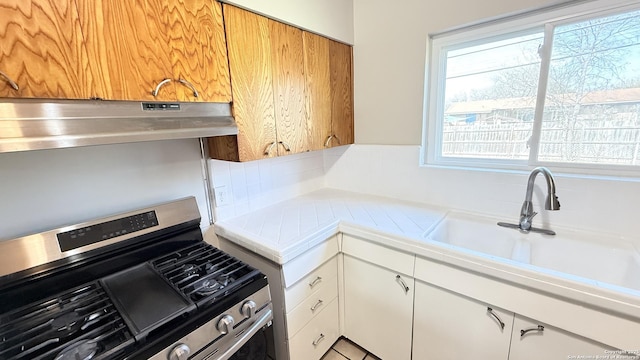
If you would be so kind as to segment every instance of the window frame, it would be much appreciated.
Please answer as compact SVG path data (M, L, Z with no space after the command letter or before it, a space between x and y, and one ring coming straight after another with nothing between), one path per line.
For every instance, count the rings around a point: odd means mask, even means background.
M552 45L552 37L555 27L621 12L640 10L640 0L596 0L594 1L576 1L473 25L459 28L429 36L426 55L425 88L423 120L423 137L421 157L421 165L444 167L456 167L504 170L527 170L536 166L546 166L560 172L573 174L640 177L640 165L624 165L554 162L538 160L541 131ZM536 105L531 138L528 160L492 159L442 156L442 150L447 51L454 50L540 31L544 31L544 38L541 48L541 63Z

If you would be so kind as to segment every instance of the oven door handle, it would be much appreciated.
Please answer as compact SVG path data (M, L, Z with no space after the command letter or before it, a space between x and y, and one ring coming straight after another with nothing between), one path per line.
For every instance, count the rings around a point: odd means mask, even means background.
M268 308L251 326L240 333L235 335L236 337L234 342L229 348L224 350L224 352L220 353L215 352L204 357L202 360L227 360L233 355L261 329L269 323L273 318L272 309Z

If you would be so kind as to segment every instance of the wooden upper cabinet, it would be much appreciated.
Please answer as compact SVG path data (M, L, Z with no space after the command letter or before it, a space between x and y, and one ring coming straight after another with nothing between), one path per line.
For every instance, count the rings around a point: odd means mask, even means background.
M77 0L81 26L87 52L87 69L91 79L91 96L112 100L141 100L231 102L229 74L221 6L220 2L209 0ZM161 87L157 86L165 79L172 79ZM154 89L158 89L157 95L153 96Z
M168 33L173 75L177 79L183 79L191 83L200 95L195 98L192 90L183 84L176 84L177 99L184 101L231 102L231 94L228 62L221 3L214 0L177 0L165 1L168 18Z
M86 62L86 51L84 47L76 5L73 0L0 0L0 72L4 73L9 79L0 74L0 97L57 98L88 98L89 94L85 86L87 82L85 70ZM18 91L11 86L11 80L17 85Z
M231 92L221 4L213 0L0 0L0 73L0 97L80 98L99 98L111 100L143 100L231 102ZM171 79L158 89L158 96L151 94L164 79ZM19 89L15 90L11 85L13 80ZM194 88L199 95L194 97Z
M330 48L331 89L332 95L332 134L338 139L338 145L354 144L353 90L352 61L352 47L335 41L330 41ZM336 142L332 141L330 146L335 146Z
M218 159L237 161L245 161L322 149L326 146L334 146L353 143L353 111L351 47L226 4L223 7L231 80L233 113L239 128L239 136L209 138L210 157Z
M152 91L164 78L172 78L172 64L170 58L171 54L165 10L162 0L78 0L81 26L88 52L88 68L92 79L94 92L90 96L113 100L176 100L175 84L169 83L160 89L158 97L152 96Z
M306 112L308 143L310 150L319 150L323 149L326 141L332 133L331 124L331 110L332 106L331 95L330 66L329 56L330 40L326 38L304 31L303 33L304 55L304 69L306 85Z
M274 106L274 100L271 45L269 23L267 18L227 5L223 6L232 87L233 107L233 114L239 129L239 135L209 138L209 150L212 157L225 160L242 161L256 160L277 155L276 144L276 118Z
M269 19L271 44L274 97L276 114L277 139L279 144L278 155L292 154L309 151L305 107L305 85L302 30Z

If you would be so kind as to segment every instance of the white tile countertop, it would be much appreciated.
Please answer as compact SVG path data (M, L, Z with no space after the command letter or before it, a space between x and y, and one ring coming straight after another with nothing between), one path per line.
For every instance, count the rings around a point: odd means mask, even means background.
M323 189L240 216L215 223L215 232L279 264L284 264L314 246L340 231L343 226L362 227L390 235L411 238L418 238L445 216L446 210L386 198L329 189Z
M601 308L640 320L640 290L610 284L487 254L480 253L430 240L426 235L448 214L448 209L376 196L360 194L330 189L323 189L240 216L217 222L214 226L216 234L225 238L278 264L284 264L339 232L358 237L395 249L415 254L421 257L522 286Z

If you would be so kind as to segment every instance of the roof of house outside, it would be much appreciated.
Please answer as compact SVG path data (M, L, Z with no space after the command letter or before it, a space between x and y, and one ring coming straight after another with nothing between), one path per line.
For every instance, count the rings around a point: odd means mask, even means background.
M458 102L451 103L444 113L450 115L463 114L471 114L490 113L496 110L507 109L531 109L535 108L535 97L518 97L512 98ZM640 88L628 88L626 89L619 89L590 92L586 94L581 104L585 105L619 104L624 103L636 103L640 102ZM571 98L573 94L566 94L567 97Z

